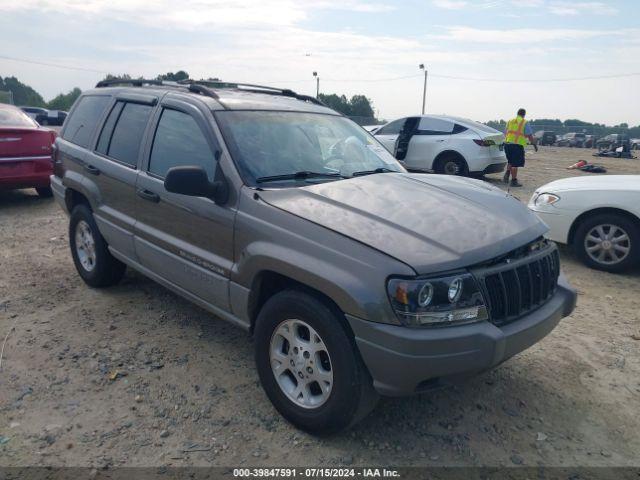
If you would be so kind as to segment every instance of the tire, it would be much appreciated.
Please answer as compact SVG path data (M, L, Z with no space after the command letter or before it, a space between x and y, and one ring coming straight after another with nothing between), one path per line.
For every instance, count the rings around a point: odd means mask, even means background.
M468 175L468 170L467 165L464 159L458 155L452 154L445 154L437 160L436 168L436 172L442 174L464 176Z
M122 279L127 266L112 256L107 247L107 243L99 232L91 211L85 204L75 206L71 214L69 228L69 241L73 260L78 273L87 285L97 288L115 285Z
M285 290L271 297L262 308L257 318L254 333L256 366L261 383L269 399L280 414L297 427L310 433L324 435L334 433L349 427L365 417L375 406L379 396L373 388L371 378L363 363L352 337L345 326L342 314L324 303L313 295L302 290ZM321 342L313 342L318 350L315 355L308 355L310 343L304 341L310 338ZM298 390L298 378L306 382L303 389ZM283 358L281 363L276 358Z
M577 228L574 236L573 247L579 258L588 266L595 269L616 273L630 269L640 262L640 229L638 225L628 218L622 215L613 213L614 214L597 214L583 220ZM605 240L610 243L598 248L596 247ZM613 235L613 241L607 237ZM628 249L626 254L621 249ZM625 234L627 239L622 238Z
M51 187L47 186L49 187L36 187L36 191L41 198L49 198L53 196L53 193Z

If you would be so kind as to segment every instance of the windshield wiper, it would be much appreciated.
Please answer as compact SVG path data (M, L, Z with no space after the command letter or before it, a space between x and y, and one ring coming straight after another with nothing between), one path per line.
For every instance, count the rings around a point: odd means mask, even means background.
M313 178L348 178L338 172L332 173L305 171L294 172L296 173L278 175L258 177L256 180L257 183L261 183L273 181L286 180L293 180Z
M384 167L380 167L373 170L367 170L354 172L352 175L353 177L381 173L399 173L395 170L394 170Z

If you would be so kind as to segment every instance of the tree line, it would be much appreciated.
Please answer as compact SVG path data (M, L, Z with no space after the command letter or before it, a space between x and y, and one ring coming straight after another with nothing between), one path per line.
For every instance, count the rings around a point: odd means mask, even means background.
M55 110L61 110L68 111L81 93L81 89L76 87L66 93L61 93L48 102L36 91L31 87L21 82L16 77L12 76L4 78L0 77L0 102L7 102L11 100L5 92L12 92L14 105L40 107ZM360 124L378 123L375 117L372 101L363 95L353 95L349 100L345 95L329 94L320 94L318 98L329 107L347 116L353 117ZM190 79L189 74L183 70L156 75L156 80L179 81ZM125 79L129 80L140 79L144 77L132 77L129 73L117 74L108 74L101 80ZM205 80L219 82L220 79L211 77Z
M14 75L10 77L0 77L0 102L9 102L6 92L12 92L13 104L21 106L33 106L56 110L68 111L81 93L81 89L76 87L65 93L61 93L48 102L36 91L31 87L19 81ZM603 124L585 122L578 119L569 119L564 121L557 119L543 119L530 120L532 130L551 130L558 134L562 134L570 132L584 132L599 137L612 133L623 133L635 138L640 138L640 126L630 127L626 122L613 126L607 126ZM343 95L333 94L319 94L318 98L327 106L351 118L358 123L362 125L383 123L376 118L373 103L366 95L353 95L350 99ZM179 81L190 79L189 74L183 70L156 75L156 80ZM501 131L506 129L506 120L494 120L485 123L489 126ZM125 73L120 75L108 74L102 80L119 79L140 79L144 77L134 77ZM218 78L211 77L205 80L220 82Z
M593 123L582 121L578 119L568 119L564 121L557 119L546 119L542 118L528 121L534 131L543 130L552 131L557 134L563 134L571 132L582 133L590 135L594 135L599 138L609 134L618 133L622 133L627 135L632 138L640 138L640 125L631 128L627 123L622 123L613 126L609 126L599 123ZM487 125L500 131L505 131L506 127L506 120L495 120L487 122Z

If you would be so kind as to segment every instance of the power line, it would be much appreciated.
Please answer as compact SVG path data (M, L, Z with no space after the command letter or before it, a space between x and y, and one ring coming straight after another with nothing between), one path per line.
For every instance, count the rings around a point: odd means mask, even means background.
M597 80L640 76L640 72L633 73L629 73L596 76L560 78L542 79L520 79L498 78L485 78L465 77L436 74L429 74L432 76L447 79L467 81L490 82L502 82L537 83L566 82Z
M432 73L428 74L433 77L452 80L482 82L509 83L543 83L566 82L585 81L633 77L640 76L640 72L625 73L605 75L578 77L535 79L484 78L460 76ZM32 60L2 55L0 55L0 59L64 69L90 72L92 73L107 74L110 72L93 69ZM422 78L422 74L373 79L366 78L358 79L323 78L324 81L340 83L376 83L389 82L417 78ZM309 80L290 80L272 81L272 83L305 83Z
M83 71L102 74L108 74L108 72L92 69L81 67L76 67L58 64L53 63L43 62L19 58L0 55L0 59L2 59L19 62L38 65L46 66L64 69L73 70Z

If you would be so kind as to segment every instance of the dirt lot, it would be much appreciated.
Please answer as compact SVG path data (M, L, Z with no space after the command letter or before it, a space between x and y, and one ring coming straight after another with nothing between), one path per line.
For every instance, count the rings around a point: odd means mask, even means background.
M322 440L297 431L278 415L261 390L253 364L251 339L243 332L213 317L135 272L129 272L120 287L95 291L84 285L75 271L68 250L67 220L53 200L41 200L30 190L0 193L0 342L15 323L7 341L0 376L0 466L52 465L59 466L252 465L455 465L640 466L640 294L640 273L613 275L590 270L578 263L567 249L561 249L565 272L580 294L576 311L545 340L492 371L459 387L405 399L383 399L373 413L352 431ZM591 151L551 148L530 154L516 195L525 202L536 187L559 177L588 174L564 169L581 158L591 160ZM612 174L640 174L640 160L602 160Z

